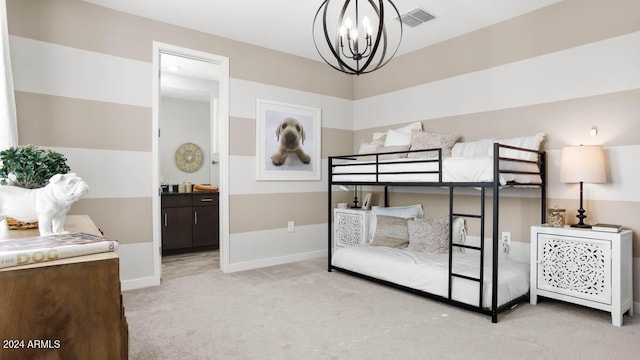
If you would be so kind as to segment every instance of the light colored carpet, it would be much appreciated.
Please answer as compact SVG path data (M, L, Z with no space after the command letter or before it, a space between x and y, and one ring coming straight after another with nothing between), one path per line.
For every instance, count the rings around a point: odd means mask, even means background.
M124 300L129 326L131 359L416 359L634 359L640 356L640 320L625 315L623 328L612 327L609 313L550 300L542 300L535 306L524 303L514 310L501 314L497 324L492 324L489 317L399 291L337 272L327 273L325 258L225 275L218 270L166 280L158 287L124 292Z

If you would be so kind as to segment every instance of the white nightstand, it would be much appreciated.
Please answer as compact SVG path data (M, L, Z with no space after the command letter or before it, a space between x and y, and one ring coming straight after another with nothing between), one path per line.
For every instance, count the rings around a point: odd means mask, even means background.
M359 244L364 244L368 243L368 232L370 214L371 214L370 210L352 209L340 209L336 208L334 211L334 222L335 226L334 235L334 250L340 247L351 246Z
M629 315L633 315L632 260L632 231L626 230L616 233L603 232L567 227L562 228L542 226L532 226L531 231L531 266L530 303L536 305L538 296L542 296L600 309L611 313L613 325L621 327L623 314L628 311Z

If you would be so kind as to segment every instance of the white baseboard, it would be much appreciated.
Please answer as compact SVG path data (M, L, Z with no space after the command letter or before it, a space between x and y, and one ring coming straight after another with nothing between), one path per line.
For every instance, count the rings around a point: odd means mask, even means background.
M155 282L153 277L147 277L143 278L125 280L121 281L121 290L123 291L132 290L159 285L159 283Z
M242 271L277 265L306 260L322 257L327 255L327 249L321 250L278 257L269 258L245 262L229 264L227 273Z

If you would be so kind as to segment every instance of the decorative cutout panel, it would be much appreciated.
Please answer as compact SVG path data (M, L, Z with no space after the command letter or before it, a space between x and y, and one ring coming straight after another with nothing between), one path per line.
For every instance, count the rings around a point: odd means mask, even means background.
M538 276L539 288L564 294L609 304L611 303L610 292L610 273L611 266L610 243L606 241L578 241L571 238L558 236L541 236L538 245Z
M353 214L337 212L335 216L336 226L336 240L338 245L343 245L351 246L365 243L364 234L364 214Z

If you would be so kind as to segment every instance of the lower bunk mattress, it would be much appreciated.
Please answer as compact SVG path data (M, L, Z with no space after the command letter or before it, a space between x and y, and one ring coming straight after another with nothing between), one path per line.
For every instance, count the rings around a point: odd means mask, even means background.
M336 250L332 258L332 265L341 268L382 280L448 298L448 270L449 254L431 254L381 246L357 245ZM505 304L529 292L529 264L500 257L499 261L498 286L498 306ZM479 305L479 282L454 277L452 285L452 299L475 306ZM478 278L480 257L477 251L469 250L465 252L453 252L453 272L471 277ZM483 298L482 308L491 308L491 284L492 264L491 257L485 256Z

